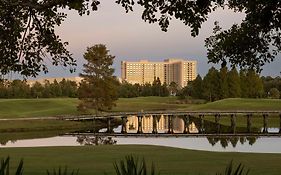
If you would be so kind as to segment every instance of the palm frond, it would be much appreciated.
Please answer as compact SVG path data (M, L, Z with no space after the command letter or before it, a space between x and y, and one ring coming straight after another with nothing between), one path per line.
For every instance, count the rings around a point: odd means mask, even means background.
M236 167L234 167L233 162L232 160L226 168L224 173L216 173L216 175L248 175L249 173L249 169L245 169L244 164L243 166L240 162L239 165Z

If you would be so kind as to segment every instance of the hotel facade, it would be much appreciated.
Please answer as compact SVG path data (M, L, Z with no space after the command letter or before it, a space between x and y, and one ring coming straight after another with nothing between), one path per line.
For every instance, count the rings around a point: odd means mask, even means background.
M154 79L159 77L160 81L169 85L172 82L176 82L181 88L187 85L189 81L191 81L195 79L197 75L197 62L188 60L180 59L167 59L162 62L151 62L147 60L133 61L121 61L121 77L122 81L126 81L132 84L138 83L141 84L149 83L153 83Z

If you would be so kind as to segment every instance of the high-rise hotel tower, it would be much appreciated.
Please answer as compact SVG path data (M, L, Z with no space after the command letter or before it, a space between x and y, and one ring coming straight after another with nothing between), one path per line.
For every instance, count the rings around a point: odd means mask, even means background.
M129 61L121 61L121 76L122 80L126 81L133 84L137 83L142 84L149 83L153 83L154 79L159 77L159 78L162 83L170 84L172 82L178 83L177 84L182 87L186 86L188 82L194 80L197 75L197 62L188 60L180 59L167 59L162 62L151 62L147 60L141 60L137 62Z

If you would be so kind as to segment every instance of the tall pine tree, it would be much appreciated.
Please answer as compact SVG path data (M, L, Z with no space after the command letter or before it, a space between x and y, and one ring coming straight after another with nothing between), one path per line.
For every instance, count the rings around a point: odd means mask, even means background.
M223 99L228 97L229 95L229 91L227 77L228 72L227 68L225 64L223 64L221 70L220 68L219 77L219 95L220 99Z
M78 108L78 110L82 111L86 111L88 109L95 109L97 115L98 111L103 111L111 109L115 104L114 102L118 99L117 94L117 87L118 83L116 79L113 75L114 69L111 67L113 63L114 56L109 55L109 50L107 50L106 46L102 44L98 44L91 47L87 48L87 52L84 55L85 60L86 58L87 63L83 65L84 69L83 70L84 73L80 74L83 79L78 90L78 97L80 101Z
M227 76L228 88L229 88L228 91L229 92L228 97L233 98L239 98L241 96L240 79L239 75L235 67L230 71L229 71Z

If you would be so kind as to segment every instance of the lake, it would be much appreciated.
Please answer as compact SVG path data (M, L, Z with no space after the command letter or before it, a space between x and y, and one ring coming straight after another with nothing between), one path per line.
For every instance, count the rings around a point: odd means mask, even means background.
M83 135L79 135L81 132L74 132L73 135L63 135L44 138L26 139L21 139L5 142L0 147L34 147L57 146L76 146L91 145L114 144L132 144L153 145L157 145L187 149L213 151L234 152L245 152L268 153L281 153L281 137L261 137L233 136L219 137L215 135L204 137L189 136L189 137L136 137L109 137L95 136L91 133L84 131ZM171 125L167 122L167 118L161 116L158 120L157 129L158 133L167 133ZM138 123L136 116L128 119L126 126L126 131L129 133L137 133ZM172 123L173 131L176 133L181 133L185 130L183 120L180 118L174 118ZM145 117L142 122L143 123L142 130L145 133L151 133L153 129L153 120L149 117ZM198 133L202 127L196 118L189 121L188 129L190 133ZM203 131L212 131L212 129L217 128L216 124L205 120ZM279 128L268 128L268 133L279 133ZM119 125L112 130L116 133L120 133L122 129L122 125ZM264 128L253 128L253 132L262 132ZM231 128L222 125L221 127L222 131L227 131ZM106 132L107 128L103 128L99 130L99 133ZM239 133L239 127L237 131Z

